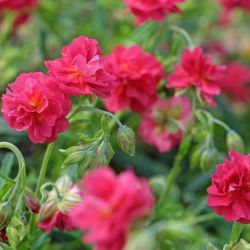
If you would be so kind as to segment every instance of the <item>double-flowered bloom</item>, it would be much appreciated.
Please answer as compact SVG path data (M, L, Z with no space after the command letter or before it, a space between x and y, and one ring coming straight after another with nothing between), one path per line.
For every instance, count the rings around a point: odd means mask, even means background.
M127 238L128 231L131 227L134 220L143 217L149 213L154 203L154 199L147 180L142 178L137 178L133 172L129 170L117 175L113 172L112 168L108 168L98 168L94 170L86 176L81 184L81 187L83 191L83 200L75 208L71 210L70 215L73 224L76 228L84 230L86 233L84 237L85 242L94 245L96 250L122 250Z
M37 72L35 73L24 73L19 76L14 83L11 84L2 98L2 109L3 115L10 127L15 129L18 131L27 131L29 137L33 142L38 143L51 142L55 140L58 133L65 131L69 126L66 116L70 110L71 106L71 103L68 97L63 94L52 79L44 73Z
M181 60L180 64L174 67L174 71L168 78L167 88L174 88L178 90L187 88L192 86L196 87L200 94L203 99L210 105L214 105L216 104L212 97L219 95L221 91L218 82L223 78L225 71L225 66L220 66L213 64L210 56L206 56L203 51L200 47L196 47L194 50L186 49L183 54Z
M186 0L125 0L125 2L128 6L131 11L136 17L137 19L135 23L136 25L140 25L148 20L152 19L159 22L163 20L165 16L169 14L169 13L173 13L180 12L179 8L178 8L177 4L184 2Z
M101 57L101 49L99 46L97 41L83 36L80 36L72 41L70 45L65 46L62 50L62 57L58 59L51 61L46 61L45 64L48 69L51 76L55 78L58 85L67 95L76 96L87 94L96 94L96 95L104 98L109 97L112 90L114 86L114 77L105 70L104 70Z
M230 159L225 159L223 164L217 165L215 174L211 175L212 182L211 186L209 186L207 190L208 194L208 205L218 214L224 217L225 221L237 221L241 223L250 223L250 154L246 155L243 155L233 151L229 152Z
M106 70L108 71L116 77L116 85L111 97L105 100L105 104L107 109L112 112L121 111L129 107L136 112L142 112L157 99L157 85L164 77L164 71L162 66L152 54L143 51L140 46L136 45L128 48L121 46L117 46L112 53L104 57L104 62Z
M143 113L139 130L139 133L145 142L157 148L161 152L166 152L170 150L179 144L181 140L182 136L182 129L187 125L189 118L191 114L191 104L188 98L179 96L180 97L173 97L167 100L160 99L155 102L147 111Z

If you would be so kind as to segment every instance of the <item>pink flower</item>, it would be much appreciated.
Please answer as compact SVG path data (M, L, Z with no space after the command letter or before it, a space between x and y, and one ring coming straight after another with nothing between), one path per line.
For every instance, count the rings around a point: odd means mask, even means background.
M154 202L154 199L146 179L138 178L135 175L132 171L127 171L122 173L117 176L111 168L97 168L86 176L82 183L83 195L83 201L71 211L70 215L75 226L80 229L86 230L86 233L84 237L85 242L95 245L95 250L121 250L123 247L127 238L127 235L132 223L135 219L140 218L150 212L150 210Z
M48 193L48 197L46 202L42 206L39 214L40 218L38 225L38 227L49 233L52 229L56 227L62 231L66 230L67 231L71 231L74 227L71 219L68 214L71 209L75 207L77 203L81 201L81 194L79 189L77 185L73 184L67 175L60 178L56 181L55 186L58 190L54 189Z
M208 205L218 214L224 217L225 221L237 221L241 223L248 224L250 223L250 154L244 155L237 153L233 151L229 151L230 160L225 159L223 163L216 166L216 174L211 175L212 183L207 189L208 195Z
M236 62L233 62L229 64L228 63L226 73L223 79L218 84L222 90L235 100L245 102L250 100L250 89L248 86L250 82L250 69L243 65Z
M210 105L216 105L215 101L213 100L213 96L220 95L220 89L218 84L217 84L224 75L225 71L225 66L219 66L212 64L212 60L209 56L205 56L202 49L200 47L196 47L193 51L186 49L182 57L180 65L175 66L174 71L168 78L168 82L167 87L174 88L178 90L187 88L191 86L195 86L198 90L205 101Z
M191 104L188 98L179 96L180 97L173 97L167 100L158 99L151 107L148 111L143 114L139 130L140 135L146 143L156 147L160 152L166 152L170 150L180 143L182 136L182 131L180 127L181 126L185 127L191 114Z
M117 79L115 88L110 99L105 100L105 104L107 109L112 112L121 111L128 107L129 107L136 112L141 112L155 101L157 94L157 85L162 78L163 80L164 74L163 67L154 56L149 53L144 52L138 45L127 48L121 46L117 46L112 53L104 57L104 61L105 67L111 74L115 75Z
M34 73L24 73L19 76L14 83L11 84L2 98L2 110L4 118L10 127L18 131L27 131L30 139L35 143L43 143L47 141L50 142L56 140L57 134L63 132L68 129L69 125L66 117L71 107L71 102L57 87L53 81L46 75L43 73L38 72Z
M114 77L112 76L104 70L101 58L101 50L96 40L92 39L82 36L75 39L70 45L66 46L62 49L62 58L51 61L46 61L45 64L49 70L49 74L55 78L59 87L65 92L65 94L70 96L74 95L95 94L99 96L104 98L109 97L114 87Z
M125 0L125 2L128 6L132 13L136 16L137 20L136 19L135 25L140 25L150 19L152 19L159 22L163 20L165 16L172 12L174 13L179 12L180 12L179 8L177 6L178 3L182 3L186 0Z

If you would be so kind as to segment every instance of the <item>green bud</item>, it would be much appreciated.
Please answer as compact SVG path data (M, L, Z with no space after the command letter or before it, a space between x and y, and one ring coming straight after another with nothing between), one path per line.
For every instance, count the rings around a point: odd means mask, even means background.
M193 169L200 166L200 162L202 153L204 150L204 148L201 144L201 146L200 145L196 146L193 150L193 151L191 155L190 161L191 169Z
M239 134L232 130L229 133L228 131L227 138L227 144L228 148L236 151L239 152L243 153L244 151L244 143L242 139Z
M10 220L11 217L13 213L13 208L9 203L5 202L5 203L0 204L0 230L1 230L6 227L6 226Z
M202 154L200 160L200 165L201 169L205 171L206 170L212 168L215 164L217 160L218 153L216 149L214 148L209 148L205 150Z
M102 142L97 149L95 158L94 159L94 164L92 165L99 166L104 166L109 164L114 154L114 151L110 143L105 140Z
M240 242L233 246L230 244L228 244L224 245L223 250L250 250L250 244L244 240L242 239L241 238Z
M17 217L12 217L10 222L6 229L6 233L10 244L13 248L17 248L17 247L19 244L23 239L24 238L26 233L25 226L22 220L21 220Z
M121 149L126 153L131 156L134 156L135 152L135 135L134 131L130 128L124 125L122 126L120 126L118 132L118 143Z

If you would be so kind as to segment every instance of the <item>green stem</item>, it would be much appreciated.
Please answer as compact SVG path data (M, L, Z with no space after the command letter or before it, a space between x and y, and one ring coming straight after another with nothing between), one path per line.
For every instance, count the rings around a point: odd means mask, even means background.
M8 149L14 153L17 158L19 167L18 173L16 179L15 183L14 187L8 199L8 202L12 202L14 200L18 193L21 193L26 184L26 171L25 162L22 154L18 148L14 145L10 143L6 142L0 142L0 148L4 148Z
M239 222L234 222L233 226L232 227L230 238L230 247L232 247L238 242L240 235L241 234L243 230L245 225L243 224L237 223Z
M49 160L50 158L55 145L55 143L50 143L48 146L44 156L40 171L38 181L36 188L35 195L38 197L40 194L39 195L40 189L42 185L43 184L47 169Z
M182 35L185 39L187 43L189 48L192 49L195 47L193 42L191 38L187 32L187 31L179 27L172 25L170 27L171 31L172 29L175 33L176 32Z

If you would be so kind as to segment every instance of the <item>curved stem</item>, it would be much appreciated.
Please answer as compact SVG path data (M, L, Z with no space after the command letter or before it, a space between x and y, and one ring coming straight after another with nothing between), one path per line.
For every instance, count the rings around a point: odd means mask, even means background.
M195 47L193 42L191 38L187 32L187 31L177 26L171 25L170 28L172 30L175 32L179 33L180 34L184 37L187 42L189 48L192 49Z
M11 202L17 195L17 193L21 193L23 190L26 184L26 170L24 158L22 154L18 148L14 145L8 142L0 142L0 148L4 148L8 149L14 153L17 158L19 167L18 173L16 178L15 184L13 190L12 190L8 200L8 202Z
M38 180L36 188L35 194L38 198L40 190L40 189L42 185L43 184L47 169L49 160L55 145L55 143L50 143L48 146L44 156L40 171Z

